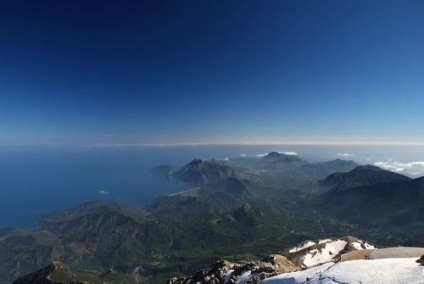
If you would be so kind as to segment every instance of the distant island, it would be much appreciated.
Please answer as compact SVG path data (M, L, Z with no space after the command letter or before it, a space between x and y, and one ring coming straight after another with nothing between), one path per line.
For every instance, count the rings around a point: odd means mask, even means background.
M37 277L54 279L63 283L87 282L98 283L186 283L187 279L207 281L196 272L220 260L221 278L212 283L221 283L225 277L234 281L243 278L243 270L265 278L286 273L292 273L339 260L344 257L363 258L353 252L360 249L376 249L369 242L381 247L402 246L424 247L423 232L424 177L414 179L370 165L358 165L353 161L337 159L325 162L307 162L297 155L273 152L260 157L240 157L223 160L211 159L195 159L178 169L167 165L152 168L153 173L186 182L188 190L158 198L149 205L142 207L96 201L84 203L76 207L45 215L40 218L38 229L5 228L0 230L0 283L33 283ZM338 251L330 250L331 258L327 261L318 261L306 266L305 252L298 254L302 247L320 251L331 242L345 245ZM285 262L285 268L274 269L277 262ZM255 270L258 264L262 272ZM276 259L268 258L273 253ZM204 278L212 272L205 272Z

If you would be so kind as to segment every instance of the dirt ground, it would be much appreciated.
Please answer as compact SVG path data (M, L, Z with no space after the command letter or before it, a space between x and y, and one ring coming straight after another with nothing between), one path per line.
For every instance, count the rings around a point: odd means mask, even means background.
M387 248L379 249L375 250L369 254L369 259L394 258L403 258L416 257L418 258L424 255L424 248L408 247L394 247L392 248Z

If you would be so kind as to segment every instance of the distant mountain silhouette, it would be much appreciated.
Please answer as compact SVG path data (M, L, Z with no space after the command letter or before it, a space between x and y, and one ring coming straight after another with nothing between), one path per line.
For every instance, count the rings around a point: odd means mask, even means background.
M225 163L225 162L212 159L213 160L208 160L194 159L188 164L176 172L174 175L183 181L199 185L214 183L224 180L230 177L235 177L235 170Z
M335 160L323 162L307 163L300 166L300 170L306 174L315 176L319 178L323 178L333 173L338 172L347 172L353 169L359 165L355 161L348 160L335 159Z
M364 166L359 166L350 171L346 173L340 173L340 172L332 174L320 182L320 185L333 188L333 190L342 190L370 185L385 182L399 180L410 180L410 178L403 175L399 174L389 171L384 170L378 167L370 165L366 165Z
M274 152L270 152L270 153L262 157L262 160L272 162L299 162L302 160L296 155L289 155L282 153Z
M261 159L262 168L266 170L277 171L282 171L293 168L293 167L301 164L304 162L296 155L289 155L275 152L271 152L263 157Z
M338 173L332 175L325 179L325 183L329 185L334 185L331 189L321 195L315 200L316 204L320 209L324 209L332 215L350 222L382 227L386 228L389 233L400 229L409 227L409 232L415 232L421 228L424 221L424 177L412 179L402 175L382 170L379 168L371 166L360 166L348 173L342 174Z
M90 275L99 277L99 283L132 283L112 280L124 277L131 277L135 268L142 267L141 277L146 277L139 283L164 283L171 272L191 273L223 255L234 255L234 259L244 260L246 247L251 255L257 257L270 249L318 237L352 234L393 244L410 245L423 244L424 225L424 178L413 179L372 166L358 166L352 161L337 160L318 163L309 163L296 156L273 152L264 157L244 158L235 161L203 160L195 159L179 170L171 172L173 176L189 183L187 190L158 198L152 203L141 208L127 205L98 202L88 202L75 207L42 216L38 229L31 230L17 229L0 229L0 283L8 283L55 260L60 260L75 271L94 271ZM326 172L339 170L320 181L321 191L315 190L319 181ZM170 167L158 167L158 173L169 173Z

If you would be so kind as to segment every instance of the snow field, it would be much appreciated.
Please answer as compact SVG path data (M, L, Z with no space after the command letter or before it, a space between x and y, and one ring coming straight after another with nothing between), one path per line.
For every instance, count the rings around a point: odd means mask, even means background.
M355 260L336 263L328 263L315 267L301 271L291 273L287 273L266 279L261 283L268 284L296 284L300 283L309 284L330 284L351 283L374 284L415 284L424 283L424 267L420 266L416 263L416 258L389 258L385 259L365 260Z
M304 260L303 262L304 266L309 267L316 266L320 264L332 261L335 255L336 255L345 248L347 242L343 240L335 240L337 241L328 242L323 249L320 250L316 249L311 250L306 256L305 254Z
M300 246L293 248L289 250L289 253L294 253L305 249L314 245L315 245L315 242L309 241L308 241Z

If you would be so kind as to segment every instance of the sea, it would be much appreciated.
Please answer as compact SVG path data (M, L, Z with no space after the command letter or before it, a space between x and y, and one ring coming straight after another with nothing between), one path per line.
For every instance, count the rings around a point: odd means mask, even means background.
M136 206L143 206L152 202L158 197L189 189L190 186L151 172L151 168L160 165L170 165L176 168L182 167L195 158L224 160L245 157L258 157L272 151L294 154L309 162L317 162L338 159L353 160L360 164L375 164L414 177L424 175L424 146L335 146L259 145L219 145L146 146L0 146L0 228L12 227L27 228L37 228L39 218L44 214L76 206L87 201L100 200L130 204Z

